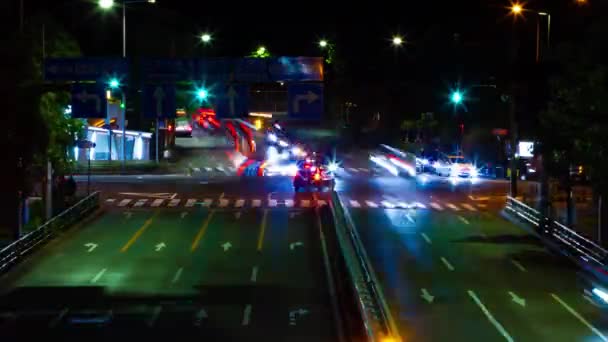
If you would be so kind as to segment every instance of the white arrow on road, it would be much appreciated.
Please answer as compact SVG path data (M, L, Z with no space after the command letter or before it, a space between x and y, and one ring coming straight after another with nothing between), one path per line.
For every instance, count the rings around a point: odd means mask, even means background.
M300 101L305 100L306 100L308 104L310 104L320 98L317 94L311 91L309 91L305 94L296 95L294 101L293 105L294 113L299 113L300 109Z
M235 115L235 103L237 96L238 98L238 94L232 85L230 87L226 95L227 96L229 100L229 105L231 117Z
M162 250L162 249L166 247L166 244L163 242L158 243L155 247L155 250L158 252Z
M229 250L232 246L233 245L229 242L226 242L220 246L224 249L225 252Z
M90 242L83 245L87 248L89 253L93 251L98 245L94 243Z
M183 219L186 215L187 217L188 212L185 211L181 213L181 218Z
M127 219L130 219L132 215L132 212L128 211L125 211L124 213Z
M208 315L204 308L202 308L198 311L197 311L194 317L194 325L199 327L202 321L202 320L208 318Z
M423 298L428 303L432 303L435 297L430 294L426 288L422 288L421 291L421 298Z
M298 242L290 243L290 250L294 250L297 246L303 246L303 243L299 241Z
M101 111L101 100L99 95L95 94L88 94L86 90L83 89L82 92L76 95L76 98L83 103L84 103L90 100L94 100L95 101L96 113L100 113Z
M163 112L163 100L165 97L165 93L162 87L158 86L154 91L153 96L155 98L156 102L156 113L157 117L158 117L162 116Z
M518 295L511 291L508 292L511 297L512 301L521 306L524 307L526 306L526 301L525 299L518 296Z

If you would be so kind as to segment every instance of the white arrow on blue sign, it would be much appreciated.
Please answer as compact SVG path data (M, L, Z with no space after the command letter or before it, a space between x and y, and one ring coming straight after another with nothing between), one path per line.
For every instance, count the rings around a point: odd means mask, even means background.
M292 83L288 85L288 94L289 116L293 118L312 120L320 120L323 113L324 106L323 101L323 85L320 83Z
M72 117L77 118L106 118L106 113L107 101L104 86L96 83L92 84L87 84L77 83L72 86Z

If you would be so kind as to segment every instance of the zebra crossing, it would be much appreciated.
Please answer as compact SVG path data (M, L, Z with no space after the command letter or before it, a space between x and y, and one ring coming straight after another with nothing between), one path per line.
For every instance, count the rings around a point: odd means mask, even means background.
M286 199L240 198L228 198L224 197L216 198L208 197L206 198L188 198L184 199L176 198L169 199L155 198L141 198L137 199L129 198L109 198L104 201L106 205L122 208L142 208L146 207L157 208L164 207L171 208L182 207L191 208L196 207L234 209L255 208L274 208L278 207L291 208L313 208L323 206L328 204L327 200L320 199L316 200L308 199L296 199L290 198ZM446 202L432 201L425 204L417 201L408 202L404 201L391 201L387 200L375 201L371 199L359 200L350 198L344 201L345 205L350 208L373 209L419 209L424 210L462 212L477 212L481 210L485 210L487 206L482 203L458 202Z

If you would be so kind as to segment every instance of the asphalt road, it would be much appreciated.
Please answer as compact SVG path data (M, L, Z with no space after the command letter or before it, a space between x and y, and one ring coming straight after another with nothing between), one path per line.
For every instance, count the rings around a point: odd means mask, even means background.
M330 223L316 213L312 205L305 207L286 206L283 200L276 206L267 205L273 194L267 193L259 206L249 202L237 208L218 205L206 206L202 201L190 206L136 206L134 202L122 207L110 202L104 202L102 212L95 218L48 245L39 253L0 280L3 298L0 302L0 330L4 336L23 336L29 332L57 334L49 336L96 336L103 340L134 334L142 338L152 338L164 333L190 335L214 340L321 341L336 340L335 324L319 239L318 224L329 227ZM222 204L223 193L216 193L213 198ZM230 186L224 186L224 193L230 193Z
M360 169L348 175L340 195L345 203L364 245L387 301L393 321L403 341L608 341L608 322L602 311L583 296L583 291L577 283L577 268L564 259L550 253L532 236L500 216L505 196L502 182L482 181L473 185L466 183L454 185L444 178L430 177L424 182L387 176L366 177ZM355 206L347 204L359 197L376 199L377 207L367 205ZM414 202L423 204L411 209L399 208L399 202Z

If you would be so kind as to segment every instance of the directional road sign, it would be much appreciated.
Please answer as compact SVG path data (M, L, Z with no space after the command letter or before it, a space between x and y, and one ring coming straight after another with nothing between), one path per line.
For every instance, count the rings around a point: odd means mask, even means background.
M216 115L220 118L230 118L246 116L248 112L249 89L249 85L237 84L239 85L232 84L214 88L216 108L215 107Z
M97 83L91 84L85 84L77 83L72 86L72 118L106 118L106 113L107 101L105 91L105 87L102 85Z
M171 118L175 117L176 111L176 90L174 84L167 84L163 85L147 85L144 87L143 98L143 108L144 116L150 118Z
M45 80L50 81L100 81L110 77L118 77L124 80L128 75L128 64L126 60L122 58L49 58L44 61L45 64L44 71Z
M319 83L294 83L288 85L288 96L289 116L294 119L313 120L320 120L323 113L323 85Z

